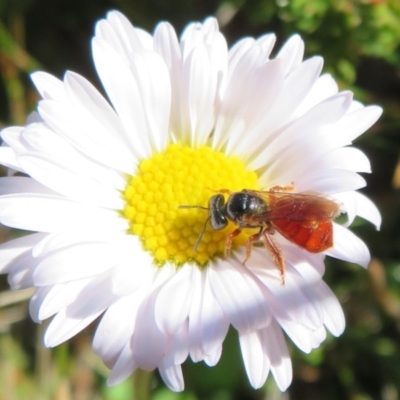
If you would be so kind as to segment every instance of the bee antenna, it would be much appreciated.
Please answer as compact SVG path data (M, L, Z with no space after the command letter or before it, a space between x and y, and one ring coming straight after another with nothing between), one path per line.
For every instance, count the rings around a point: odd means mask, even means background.
M178 208L198 208L206 210L208 210L208 207L206 207L198 205L179 205Z
M201 241L203 235L206 229L207 224L210 219L210 217L209 216L206 220L193 248L194 251L196 252L199 245ZM178 208L197 208L207 210L210 208L202 206L198 205L179 205Z
M207 224L210 219L210 217L208 217L205 222L202 229L194 246L193 249L196 252L199 245L201 241L203 235L206 229ZM202 206L201 208L203 208Z

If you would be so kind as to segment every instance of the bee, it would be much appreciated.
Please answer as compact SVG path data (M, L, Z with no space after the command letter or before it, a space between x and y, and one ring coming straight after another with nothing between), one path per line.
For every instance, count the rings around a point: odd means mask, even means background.
M308 192L292 193L293 186L275 186L268 191L261 191L244 189L236 193L226 189L220 190L209 199L208 207L196 206L179 206L183 208L200 208L208 210L208 217L195 245L194 250L199 246L208 221L214 230L220 230L226 227L231 220L237 228L227 236L225 246L225 256L229 256L234 238L240 234L244 228L259 228L258 232L248 237L246 244L246 256L244 263L251 257L252 246L259 241L263 243L280 272L282 284L285 284L285 261L281 250L272 238L273 233L278 232L289 241L312 253L320 253L333 246L333 221L341 212L339 204L321 194ZM225 200L224 194L229 194L229 199Z

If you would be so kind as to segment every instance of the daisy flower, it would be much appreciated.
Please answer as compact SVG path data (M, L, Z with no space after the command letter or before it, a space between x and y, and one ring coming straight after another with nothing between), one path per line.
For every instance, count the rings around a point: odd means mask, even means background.
M321 75L323 60L317 56L303 61L304 42L296 34L271 58L275 40L274 34L242 39L229 49L214 17L187 26L179 40L171 25L162 21L152 35L133 26L121 13L114 11L97 24L92 44L94 63L108 100L82 76L68 71L62 80L40 71L31 77L42 98L26 126L5 128L1 134L6 145L0 148L0 162L19 173L0 179L0 221L4 225L32 232L0 246L0 273L7 273L11 289L36 288L30 302L30 314L36 322L52 317L43 341L50 348L71 338L99 317L92 348L111 370L108 383L115 386L137 369L158 370L167 385L178 392L185 387L180 365L188 358L213 366L218 362L229 326L237 330L244 365L252 387L260 388L271 371L279 388L285 391L292 379L291 361L283 332L304 352L309 352L326 338L326 328L337 337L344 329L344 318L339 302L323 280L325 254L366 267L370 258L367 246L347 228L357 215L379 226L381 217L372 202L356 191L366 184L358 172L370 172L370 164L364 153L349 145L378 119L382 110L376 106L364 107L347 91L341 93L331 75ZM245 230L235 238L230 257L224 257L225 239L236 227L231 222L225 229L215 230L207 223L208 211L200 208L179 208L182 204L206 207L215 190L267 190L278 185L293 185L293 192L313 191L333 199L348 216L344 224L333 223L334 246L320 254L312 254L276 233L271 236L285 258L285 285L277 267L266 249L255 245L245 265L245 242L252 233ZM202 238L193 249L204 226Z

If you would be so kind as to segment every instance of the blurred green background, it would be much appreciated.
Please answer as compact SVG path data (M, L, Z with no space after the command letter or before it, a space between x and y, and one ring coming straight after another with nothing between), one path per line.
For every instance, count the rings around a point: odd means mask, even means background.
M353 231L367 242L373 257L368 272L355 265L327 260L326 280L338 297L345 311L347 327L340 339L329 336L320 348L306 356L290 344L294 369L294 380L288 391L281 395L270 376L265 387L257 391L250 388L242 364L236 332L229 332L221 361L213 368L187 361L184 366L186 390L180 394L169 392L157 375L152 376L153 398L157 400L302 399L371 399L394 400L400 397L400 211L399 203L400 167L400 0L241 0L215 1L175 0L0 0L0 127L24 123L27 114L35 108L37 96L28 76L31 72L40 69L61 77L67 68L83 75L100 87L91 59L90 42L95 22L112 9L121 10L134 24L151 32L159 20L169 20L179 33L189 21L203 19L209 15L217 16L230 45L243 36L257 36L270 31L277 32L279 46L293 32L300 32L306 44L306 56L321 54L325 60L324 71L332 73L342 89L351 89L359 101L384 107L384 115L372 129L355 142L355 146L362 149L372 161L373 174L366 177L368 186L363 192L373 199L382 212L383 224L380 233L363 220L355 220ZM105 383L108 371L90 349L91 340L96 324L67 343L52 350L43 348L42 338L46 323L39 326L32 323L27 314L27 300L31 291L9 293L6 278L2 275L0 283L0 399L55 399L59 400L104 399L111 400L134 399L134 379L109 389ZM13 234L6 228L0 227L0 241L7 240Z

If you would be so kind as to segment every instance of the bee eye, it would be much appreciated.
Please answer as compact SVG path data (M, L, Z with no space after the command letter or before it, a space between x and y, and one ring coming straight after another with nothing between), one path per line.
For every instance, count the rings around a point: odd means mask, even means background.
M218 230L222 229L227 226L228 222L227 218L224 214L225 202L224 196L221 194L217 194L219 195L212 196L209 201L209 208L210 224L214 230Z

